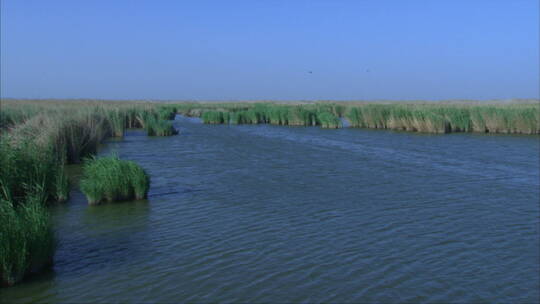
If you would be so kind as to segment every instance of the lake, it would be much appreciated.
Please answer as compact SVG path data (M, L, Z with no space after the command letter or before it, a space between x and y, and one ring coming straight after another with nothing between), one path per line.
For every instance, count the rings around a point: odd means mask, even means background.
M199 120L177 116L175 124L181 131L180 135L169 137L148 137L141 131L128 131L123 140L109 140L101 151L102 156L115 151L122 158L137 161L151 176L152 182L148 200L88 206L84 197L77 189L68 203L51 208L59 244L52 271L35 276L14 287L0 290L0 302L391 302L538 302L540 281L540 194L539 137L474 134L431 135L377 130L349 129L327 130L314 127L284 127L265 125L203 125Z

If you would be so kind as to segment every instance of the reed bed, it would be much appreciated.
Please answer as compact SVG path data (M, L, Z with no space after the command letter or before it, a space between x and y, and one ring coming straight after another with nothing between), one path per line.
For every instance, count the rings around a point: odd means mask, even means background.
M256 103L215 104L209 103L188 103L176 105L178 112L188 116L201 117L204 123L217 124L255 124L264 123L277 125L300 126L320 126L324 128L336 128L343 127L340 118L345 119L352 128L367 128L432 133L473 132L488 133L525 134L540 134L540 102L534 100L524 101L518 101L509 103L461 101L451 102L423 102L391 103L387 102L377 103L333 103L327 102L300 104L280 104L264 102Z
M80 188L87 198L89 204L98 204L102 202L108 202L139 199L143 199L147 197L150 182L150 178L142 168L132 161L121 160L116 156L108 156L110 157L92 158L87 159L84 164L83 177L80 182Z
M204 111L204 113L202 113L201 118L205 124L218 124L229 123L229 114L228 112L216 111Z
M22 280L26 274L37 271L50 264L54 251L54 235L51 231L46 205L50 203L66 201L69 197L70 185L64 170L64 164L78 163L96 153L101 142L108 137L122 137L127 128L144 128L151 136L166 136L178 133L167 119L175 118L176 109L170 106L139 102L53 101L9 100L1 100L0 115L0 217L0 278L3 286L10 286ZM137 199L145 197L148 190L149 180L143 170L129 161L122 169L123 174L129 175L130 186L122 190L118 197L112 196L107 192L104 198L96 199L105 200L132 197Z
M39 195L30 197L24 204L15 207L12 202L0 198L0 241L0 282L2 286L10 286L21 280L27 274L38 271L51 264L55 248L55 243L54 234L52 229L48 212L41 200Z
M157 108L158 119L163 120L172 120L174 119L177 112L177 107L173 105L162 105Z
M399 130L419 132L434 133L467 132L498 133L531 134L540 134L540 106L534 105L470 105L462 105L458 106L452 105L367 105L350 108L346 116L352 127Z
M0 241L0 276L3 285L11 285L19 281L27 274L50 264L54 250L54 238L45 206L49 203L68 200L70 186L63 169L65 164L77 163L94 156L100 144L106 137L122 137L127 128L143 128L150 136L166 136L177 134L170 121L178 113L192 117L201 117L204 122L210 124L269 124L287 126L319 126L325 128L341 128L343 120L347 120L351 127L383 129L435 133L464 132L529 134L540 134L540 104L538 100L503 103L490 102L484 103L464 101L435 103L417 102L397 103L385 102L377 103L355 102L311 102L282 104L270 102L238 103L164 103L75 100L1 100L0 115ZM85 178L81 184L90 203L146 197L149 183L147 174L136 164L113 158L91 159L85 163Z
M147 131L147 135L150 136L168 136L175 135L179 133L173 126L172 122L165 120L157 119L153 118L149 118L145 123L145 130Z
M45 204L51 202L58 202L67 201L69 194L69 183L63 167L67 158L64 150L59 152L55 137L49 138L50 130L43 123L42 117L36 115L14 128L12 132L1 134L0 139L0 238L0 276L2 286L10 286L21 280L27 274L37 271L50 264L54 251L54 235L51 230Z
M63 162L54 153L53 146L42 146L32 139L18 138L14 138L10 136L3 136L0 142L0 199L11 202L16 205L18 205L26 201L29 196L38 194L46 201L66 201L69 193L69 184L63 169Z
M288 126L314 126L318 125L327 128L337 128L342 127L339 118L334 113L341 115L340 111L335 112L334 108L324 106L286 105L254 104L251 108L244 105L238 108L227 108L229 109L220 108L217 110L200 110L201 116L204 123L211 124L268 124ZM189 113L194 113L190 109Z
M343 125L341 125L341 121L335 116L328 112L322 112L317 115L318 123L322 128L339 128Z

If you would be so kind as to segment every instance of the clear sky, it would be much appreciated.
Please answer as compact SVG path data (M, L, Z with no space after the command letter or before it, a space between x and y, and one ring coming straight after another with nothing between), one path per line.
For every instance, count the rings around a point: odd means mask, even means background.
M276 1L224 1L185 0L173 1L53 1L1 0L1 96L25 98L181 99L218 100L263 99L475 99L539 98L539 0L516 0L346 1L342 0Z

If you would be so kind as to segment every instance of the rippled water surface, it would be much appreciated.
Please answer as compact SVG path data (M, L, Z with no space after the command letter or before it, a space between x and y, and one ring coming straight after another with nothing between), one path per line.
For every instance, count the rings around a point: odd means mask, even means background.
M15 287L0 290L0 300L7 302L203 302L216 301L241 302L539 302L539 238L539 144L537 136L445 135L428 135L352 129L329 130L297 127L204 125L193 119L177 117L176 125L182 130L178 137L151 138L138 131L130 131L122 141L110 141L101 153L117 152L122 158L138 161L153 177L149 200L88 207L80 191L73 191L71 202L52 209L59 244L53 271L34 277Z

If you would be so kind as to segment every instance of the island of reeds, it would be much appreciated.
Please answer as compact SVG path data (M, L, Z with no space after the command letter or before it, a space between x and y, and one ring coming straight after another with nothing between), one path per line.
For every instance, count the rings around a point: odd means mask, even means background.
M87 198L89 204L98 204L102 202L108 202L128 200L138 200L146 198L150 184L150 179L146 172L138 165L134 162L120 159L115 156L97 158L93 157L86 160L84 164L83 173L83 177L80 183L81 190Z
M171 121L177 114L200 118L205 124L269 124L283 126L312 127L317 126L330 129L346 127L434 133L468 132L522 134L540 134L540 104L538 100L517 100L509 102L315 102L282 103L270 102L239 102L233 103L110 101L74 100L26 100L4 99L0 102L0 279L2 286L10 286L20 281L28 274L42 270L52 263L55 249L55 240L47 209L47 205L68 200L71 186L64 170L65 165L84 162L84 175L80 187L90 204L112 201L145 198L148 192L149 182L148 175L137 164L114 157L94 158L100 144L106 137L122 137L127 128L142 128L150 136L165 136L178 134Z

